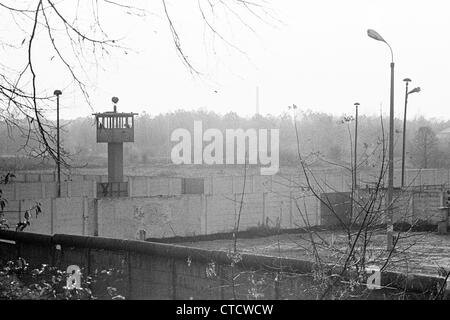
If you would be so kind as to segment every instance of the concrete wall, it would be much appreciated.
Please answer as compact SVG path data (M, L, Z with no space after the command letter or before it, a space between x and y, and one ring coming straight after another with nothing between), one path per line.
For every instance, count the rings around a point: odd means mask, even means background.
M246 178L244 189L244 177L211 177L204 180L204 195L181 195L183 178L135 177L129 179L130 197L94 200L97 180L87 181L72 181L61 183L62 198L55 200L57 188L55 182L30 182L26 183L16 182L3 186L5 198L11 199L12 203L22 203L20 211L37 201L41 203L44 213L49 214L35 223L30 231L51 234L58 232L73 234L85 234L132 239L136 239L140 231L145 231L146 237L166 237L203 235L233 231L239 215L241 196L244 191L244 203L241 210L239 230L244 230L265 225L270 227L295 228L307 225L304 215L312 226L318 224L318 202L312 197L294 197L297 193L294 183L284 177L251 176ZM44 175L39 178L33 175L27 175L28 180L43 180ZM88 198L87 204L81 205L81 197ZM18 218L10 220L17 223ZM50 222L49 217L54 217Z
M273 192L244 193L242 209L240 205L242 194L232 193L223 194L156 196L151 197L109 198L95 199L88 197L50 198L39 198L37 194L35 199L9 200L5 214L12 228L22 219L25 211L40 203L42 211L38 218L33 218L29 231L38 233L51 234L62 232L69 234L94 235L127 239L139 239L139 232L145 231L145 237L158 238L180 236L190 236L233 232L241 209L239 231L262 226L288 228L298 228L306 225L305 216L310 225L317 225L319 221L318 201L314 197L308 196L295 197L290 194L284 194Z
M183 178L165 177L128 177L130 198L108 198L95 200L97 182L107 180L100 176L72 176L72 181L63 182L61 186L62 198L55 200L57 188L55 182L48 182L50 175L28 174L17 178L33 182L16 182L1 186L4 197L10 201L7 210L23 212L37 201L42 204L43 215L33 223L31 231L52 234L59 232L74 234L96 235L129 239L203 235L234 231L241 209L239 231L262 226L285 229L321 225L320 203L306 187L306 180L300 176L250 176L246 178L239 176L213 176L204 178L204 195L182 195ZM408 198L400 199L397 203L401 210L396 211L396 220L406 220L400 216L416 217L434 222L439 219L440 195L429 191L425 193L418 193ZM351 177L332 171L318 174L313 182L317 191L344 190L351 184ZM425 170L418 175L408 171L408 177L411 183L434 183L447 181L447 171ZM359 176L361 183L374 178L366 173ZM17 213L8 213L13 226L18 220ZM244 204L240 209L242 191Z
M50 236L0 231L0 256L5 259L14 260L20 257L25 259L33 268L45 263L65 271L69 265L76 265L80 267L83 276L92 275L94 271L113 268L123 273L120 277L110 279L110 285L118 289L118 293L123 295L128 299L223 299L317 299L317 293L311 275L314 263L306 261L241 253L241 260L232 266L227 252L201 249L139 241L132 241L90 237L73 236L60 234ZM368 299L393 297L402 292L408 295L423 295L422 299L437 293L438 288L442 287L445 282L444 277L436 277L383 271L381 275L381 285L390 289L370 290L363 298Z
M134 177L129 179L130 196L135 197L140 197L172 195L181 195L182 178L165 178L143 177ZM1 189L5 198L11 200L36 199L55 198L57 195L57 183L53 182L14 182L6 185L2 185ZM83 197L96 198L96 180L87 181L70 181L61 183L61 197Z
M145 231L146 237L158 238L178 236L193 236L202 234L201 221L201 215L203 211L204 200L204 196L200 195L187 195L183 196L142 198L101 199L97 200L98 230L99 236L111 237L125 239L138 239L140 230Z
M50 234L61 233L77 235L94 235L94 230L93 223L89 219L95 217L95 213L93 204L95 200L80 197L74 198L61 198L47 199L25 200L17 200L9 201L5 210L5 217L10 224L10 228L14 229L16 225L19 221L23 221L24 214L28 209L32 214L31 225L26 228L26 232L45 234ZM38 203L42 211L36 218L35 211L33 209Z
M426 220L433 224L435 224L440 221L441 213L440 207L444 206L442 196L442 192L436 191L425 191L421 192L413 193L413 197L411 200L412 204L412 208L411 215L412 219L417 219Z
M128 176L124 176L124 181L128 181L130 185L130 195L134 197L162 195L177 195L182 194L182 178L174 177ZM55 185L54 184L55 178L53 174L26 173L18 172L13 180L17 183L16 191L10 189L15 183L3 187L11 194L16 195L15 199L42 198L42 191L49 197L53 197ZM245 193L294 191L306 185L306 180L303 175L250 176L246 177ZM342 192L349 191L351 186L351 178L348 173L338 170L315 171L315 179L309 181L322 192ZM94 197L93 183L89 186L89 182L107 182L107 175L85 175L76 174L63 177L62 191L64 195ZM204 178L204 194L235 194L242 193L244 178L240 176L210 176ZM421 170L406 170L406 185L410 186L450 184L450 170L440 169L423 169ZM378 172L361 172L357 174L358 185L362 187L376 180ZM399 188L401 171L395 169L394 180L394 186ZM84 194L80 194L80 189L86 190ZM18 182L28 182L22 185Z
M62 233L80 235L95 235L123 239L162 238L178 236L191 236L230 232L234 231L240 212L239 232L263 226L274 228L290 229L321 225L321 208L320 201L307 192L284 194L273 192L264 192L260 193L244 193L243 204L241 209L241 194L195 195L92 199L84 197L29 200L14 200L9 202L5 214L12 227L23 217L24 211L33 207L39 201L43 211L37 218L33 217L29 232L49 234ZM407 193L396 196L395 220L412 222L418 219L427 220L433 224L439 222L442 203L442 192L430 190L421 192Z
M239 225L239 230L243 231L253 228L264 226L275 228L279 226L284 229L318 225L320 221L319 201L313 196L292 197L271 192L263 193L244 193L243 204L241 209L241 194L199 195L186 195L165 197L101 199L97 200L98 230L98 236L113 237L127 239L138 239L140 230L145 231L146 238L161 238L179 236L191 236L233 232L241 210Z
M439 188L434 189L422 190L411 190L402 192L398 191L394 192L394 221L403 221L413 223L418 220L426 221L431 224L436 224L440 221L441 211L439 208L443 207L443 189Z
M6 199L11 200L45 199L49 199L57 197L57 183L53 182L16 182L2 185L0 189L3 191L3 195ZM85 181L75 182L61 182L61 197L87 197L94 198L96 191L96 185L94 181Z
M394 203L393 208L394 218L394 222L407 222L412 224L420 220L436 225L442 220L442 211L441 209L444 205L443 193L445 188L437 187L418 188L420 189L412 188L405 191L394 189ZM327 205L321 205L321 218L324 222L324 225L342 225L336 217L336 213L343 221L350 213L350 192L344 193L332 193L322 194L322 198ZM380 207L381 212L378 213L378 223L383 223L385 218L385 212L384 212L386 196L386 190L382 190L376 197L376 201L372 208L375 210ZM361 204L367 204L370 200L369 192L364 189L358 191L358 198ZM330 205L334 207L334 213L328 209ZM360 213L360 208L355 210ZM365 217L362 214L361 218Z

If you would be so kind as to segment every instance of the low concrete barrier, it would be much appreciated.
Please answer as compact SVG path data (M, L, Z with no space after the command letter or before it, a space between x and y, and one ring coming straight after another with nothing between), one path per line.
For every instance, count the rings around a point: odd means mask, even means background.
M7 231L0 231L0 256L2 260L23 258L31 265L47 263L65 270L67 266L75 264L81 267L83 274L90 274L94 270L105 268L121 268L125 277L121 285L125 296L130 299L247 299L316 299L311 272L314 266L312 262L307 261L250 254L235 256L223 251L200 249L167 244L105 238L57 234L53 236ZM407 291L420 297L428 297L444 285L444 278L421 275L408 275L392 272L382 272L382 285L397 288L389 290ZM373 290L372 298L384 297L386 290Z

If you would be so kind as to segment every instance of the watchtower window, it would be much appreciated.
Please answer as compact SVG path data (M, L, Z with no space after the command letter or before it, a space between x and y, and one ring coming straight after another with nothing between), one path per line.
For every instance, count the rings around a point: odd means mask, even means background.
M97 128L100 129L127 129L132 128L134 124L134 120L133 116L120 116L101 115L97 116Z

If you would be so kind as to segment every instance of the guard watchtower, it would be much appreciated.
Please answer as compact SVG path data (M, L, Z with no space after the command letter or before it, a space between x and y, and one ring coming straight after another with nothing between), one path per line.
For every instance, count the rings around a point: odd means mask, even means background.
M95 116L95 120L97 133L97 143L108 143L108 188L102 186L104 193L111 193L111 191L119 191L119 196L121 188L119 183L123 183L123 142L134 142L134 117L138 113L121 113L117 112L117 104L119 100L116 96L112 98L113 106L113 111L92 114Z

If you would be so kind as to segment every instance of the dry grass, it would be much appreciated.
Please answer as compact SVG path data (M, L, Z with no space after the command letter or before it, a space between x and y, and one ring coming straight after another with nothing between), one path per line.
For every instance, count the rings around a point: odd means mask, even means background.
M439 275L442 269L450 270L450 235L439 235L432 233L413 232L401 235L396 251L387 269L411 273L418 273L434 275ZM306 234L287 234L262 238L250 239L238 239L238 250L243 252L300 259L312 259L310 238ZM341 253L347 249L346 243L347 239L345 233L328 231L319 233L314 237L319 245L319 253L324 262L337 262L345 255ZM371 255L376 263L386 257L386 235L380 232L374 235L369 247ZM222 250L229 251L232 247L232 240L216 240L209 241L182 243L182 245L208 249Z

